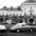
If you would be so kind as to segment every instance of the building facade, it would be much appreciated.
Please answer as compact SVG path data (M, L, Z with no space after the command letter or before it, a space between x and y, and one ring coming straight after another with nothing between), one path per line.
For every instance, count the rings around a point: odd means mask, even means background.
M9 18L11 20L13 15L18 16L19 19L19 16L22 16L24 20L25 18L25 22L30 23L31 20L31 22L36 23L36 1L34 0L28 0L22 3L21 4L21 5L16 8L10 7L11 8L7 8L5 5L4 7L0 9L0 17L4 19L5 21L5 17L7 20ZM33 22L33 21L34 21L35 22Z

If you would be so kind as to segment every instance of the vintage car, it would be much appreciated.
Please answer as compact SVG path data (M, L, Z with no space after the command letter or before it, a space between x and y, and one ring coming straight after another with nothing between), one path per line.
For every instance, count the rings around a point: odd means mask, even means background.
M35 30L35 28L34 30L35 26L27 25L27 23L23 22L22 23L18 23L10 28L12 30L10 31L15 30L18 32L20 32L22 30L28 30L28 28L30 32L31 30L31 32Z
M6 27L4 25L0 25L0 33L2 31L6 31Z

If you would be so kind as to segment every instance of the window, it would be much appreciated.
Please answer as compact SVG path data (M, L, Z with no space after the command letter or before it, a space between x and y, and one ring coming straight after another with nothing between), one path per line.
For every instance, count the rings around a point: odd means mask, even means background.
M3 22L3 18L0 18L0 23Z

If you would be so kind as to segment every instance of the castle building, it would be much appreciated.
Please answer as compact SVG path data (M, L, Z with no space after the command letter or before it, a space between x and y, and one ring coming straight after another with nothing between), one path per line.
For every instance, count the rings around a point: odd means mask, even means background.
M18 14L20 17L20 13L23 17L24 13L28 14L26 15L30 15L30 13L33 13L33 15L36 15L36 1L34 0L28 0L26 1L20 4L22 5L18 6L16 7L18 8L13 8L12 6L9 8L8 9L5 5L4 7L0 9L0 15L4 15L2 14L7 15L8 13L8 15L12 14L11 15L15 14L16 16Z
M32 11L33 15L35 14L36 16L36 1L34 0L28 0L26 1L20 4L22 5L18 6L16 7L18 8L13 8L12 6L9 8L8 9L5 5L4 7L0 9L0 15L5 14L3 15L8 15L6 14L11 15L9 14L13 15L13 14L17 15L18 13L19 17L21 13L22 17L26 11L26 15L27 13L29 16Z
M13 14L20 16L20 15L25 17L25 21L26 19L28 24L30 19L31 21L34 20L35 24L36 22L36 0L27 0L24 2L20 4L22 5L18 6L16 7L18 8L13 8L12 6L9 8L8 9L5 5L4 7L0 9L0 15L4 15L2 16L6 15L10 15L13 16ZM4 17L3 19L5 19ZM32 18L32 19L31 19L31 18Z
M36 16L36 1L34 0L28 0L26 1L20 4L22 5L18 6L16 7L18 8L13 8L12 6L9 8L8 9L5 5L4 7L0 9L0 14L3 15L1 14L8 15L6 14L11 15L9 14L14 15L12 14L18 15L16 14L20 15L21 13L22 17L26 11L26 14L30 15L31 11L32 12L34 16L35 13Z

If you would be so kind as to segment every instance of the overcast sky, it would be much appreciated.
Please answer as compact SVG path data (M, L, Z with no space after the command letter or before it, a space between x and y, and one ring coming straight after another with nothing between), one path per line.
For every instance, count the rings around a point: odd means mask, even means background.
M0 8L4 7L5 6L10 7L11 6L16 7L21 5L21 3L22 3L26 0L0 0Z

